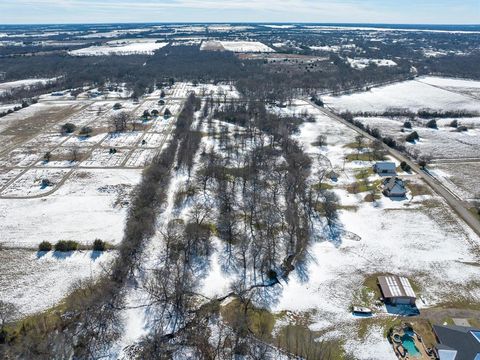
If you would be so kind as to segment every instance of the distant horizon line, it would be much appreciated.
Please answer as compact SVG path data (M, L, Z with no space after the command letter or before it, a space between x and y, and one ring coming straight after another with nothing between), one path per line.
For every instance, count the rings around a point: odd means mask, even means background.
M326 25L353 25L386 26L480 26L480 23L388 23L366 22L304 22L300 21L282 22L274 21L276 22L242 21L222 21L218 22L212 21L178 21L176 22L76 22L64 23L60 22L42 23L0 23L0 26L11 26L34 25L40 26L61 25L145 25L168 24L244 24L267 25Z

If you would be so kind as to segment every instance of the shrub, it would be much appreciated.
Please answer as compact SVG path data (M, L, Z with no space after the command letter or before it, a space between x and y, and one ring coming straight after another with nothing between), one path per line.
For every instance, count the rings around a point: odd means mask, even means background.
M51 243L47 241L44 241L39 244L38 249L39 251L43 251L47 252L52 250L52 245Z
M437 125L436 120L432 119L433 120L429 120L426 125L427 128L437 129Z
M417 132L415 131L411 133L406 137L406 141L409 142L413 143L417 140L419 140L419 136Z
M88 126L83 126L85 127L82 127L79 133L82 136L89 136L93 131L93 129L92 128Z
M70 123L66 123L61 126L61 133L64 134L70 134L74 132L76 128L76 126L74 124Z
M107 246L106 242L103 241L99 239L96 239L93 244L93 250L96 251L103 251L107 250Z
M55 245L55 251L63 252L74 251L78 249L79 245L77 242L70 240L59 240Z
M457 128L458 126L458 122L457 120L453 120L450 124L450 127Z
M393 138L389 137L385 137L382 139L385 144L390 147L395 148L397 145L396 141Z
M403 127L409 129L413 128L412 127L412 125L410 121L405 121Z
M269 271L268 269L267 276L268 278L273 281L273 280L277 280L277 274L275 270L271 269Z
M402 161L400 165L401 169L406 172L410 172L411 168L410 165L409 165L404 161Z

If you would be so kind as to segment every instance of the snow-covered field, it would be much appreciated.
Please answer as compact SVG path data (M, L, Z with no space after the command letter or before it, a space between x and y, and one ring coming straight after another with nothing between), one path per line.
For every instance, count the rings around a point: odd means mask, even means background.
M70 51L69 54L75 56L97 56L120 55L131 55L138 54L153 55L155 51L164 47L169 43L155 42L154 40L150 42L133 42L125 44L119 44L115 43L98 46L93 46L81 49L75 50Z
M480 161L476 162L472 162L457 160L443 163L435 163L429 166L429 171L447 187L451 191L461 198L468 201L475 201L480 202L480 188L478 185L478 176L480 173Z
M471 127L468 131L464 131L460 132L449 126L450 122L454 119L444 119L437 121L438 129L432 129L425 127L427 120L421 120L412 121L412 129L403 129L403 124L409 118L401 118L367 117L357 117L356 120L371 128L378 128L384 136L390 136L396 139L401 143L405 141L405 137L412 132L416 131L421 139L413 143L405 142L405 145L408 149L416 151L423 155L428 155L435 159L445 159L480 158L480 118L468 118L458 119L459 123Z
M354 68L359 69L363 69L370 65L370 64L374 64L377 66L387 66L385 67L397 66L397 63L392 60L384 59L368 59L358 58L354 59L348 58L347 59L350 65Z
M214 40L212 41L204 41L201 46L201 50L223 50L230 51L238 53L265 53L274 52L276 51L261 42L251 41L218 41Z
M0 95L4 93L8 92L17 88L28 87L39 85L45 85L48 83L53 82L57 79L40 78L38 79L27 79L9 82L6 82L0 83Z
M260 42L248 41L220 41L225 50L229 51L238 52L276 52L266 45Z
M155 93L156 99L144 98L137 106L128 100L102 101L88 102L84 99L66 101L59 98L42 100L36 104L2 118L0 129L0 244L1 273L5 275L0 280L0 299L16 304L24 316L53 306L67 294L71 285L78 280L97 275L114 256L114 252L101 254L88 251L65 253L50 252L46 254L37 254L38 244L45 240L53 244L60 240L73 240L90 247L95 239L101 239L113 245L119 244L123 237L124 225L133 188L140 182L143 168L148 165L168 136L174 117L168 120L154 118L141 122L140 117L144 110L161 109L157 104L159 95ZM111 126L111 116L116 112L112 106L120 101L123 111L129 111L139 118L137 130L113 135L109 134ZM77 131L69 135L60 135L60 125L69 122L77 126ZM94 133L88 137L78 136L78 130L83 126L93 127ZM181 103L179 99L174 102L167 100L166 106L171 107L174 114L178 113ZM30 126L30 119L50 119L39 126ZM51 154L51 160L47 162L43 158L47 152ZM79 155L76 161L71 161L74 150ZM51 181L49 186L41 186L44 179ZM116 153L110 154L111 147L117 149ZM148 143L142 145L143 136Z
M60 240L73 240L86 244L91 244L97 238L107 241L113 244L117 244L122 240L124 222L126 215L130 192L141 179L141 170L122 169L118 170L89 170L83 169L76 172L54 193L47 197L28 199L0 199L0 220L1 226L0 243L8 247L36 248L40 242L47 241L54 243ZM15 195L26 194L24 188L20 188L23 182L14 183ZM51 179L51 171L60 170L47 170ZM24 185L27 189L31 187Z
M448 87L453 86L458 88L458 80L454 79L444 79L440 80L434 77L424 77L417 80L412 80L376 88L374 88L369 91L336 97L332 96L325 96L323 99L326 105L340 111L361 112L381 112L393 108L404 108L416 111L426 108L438 110L464 110L480 112L480 101L469 96L455 92L449 91ZM428 82L437 82L442 81L442 88L428 84ZM480 82L468 82L468 87L479 87Z
M26 316L56 305L69 291L72 285L81 280L90 278L98 275L108 266L108 262L114 257L114 252L101 253L89 251L84 251L72 253L58 253L54 252L40 253L28 250L5 250L0 252L0 274L0 300L12 303L18 308L21 316Z

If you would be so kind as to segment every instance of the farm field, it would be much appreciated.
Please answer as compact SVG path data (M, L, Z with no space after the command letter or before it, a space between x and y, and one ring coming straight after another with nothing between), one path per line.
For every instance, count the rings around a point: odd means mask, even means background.
M253 41L219 41L213 40L211 41L204 41L201 46L201 50L220 51L230 51L238 53L268 53L276 51L261 42Z
M156 42L154 40L150 42L134 42L125 44L112 42L102 46L94 46L76 50L72 50L69 55L78 56L95 56L118 55L127 55L140 54L153 55L156 50L160 49L169 44L167 43Z
M452 92L448 90L449 85L459 88L459 82L455 79L439 79L432 77L421 78L417 80L412 80L376 88L373 88L369 91L336 97L332 96L325 96L323 99L326 105L338 111L349 111L353 113L360 112L382 112L392 108L401 109L408 109L413 111L417 111L425 108L442 111L457 110L480 111L480 101L467 95L456 92ZM472 81L467 83L468 87L478 87L478 82ZM429 82L443 84L439 87L430 85Z

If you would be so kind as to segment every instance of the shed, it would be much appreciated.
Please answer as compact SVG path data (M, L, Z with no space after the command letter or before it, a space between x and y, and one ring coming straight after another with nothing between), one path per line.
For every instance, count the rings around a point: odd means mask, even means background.
M378 162L373 165L373 169L377 174L382 175L396 175L396 166L394 162Z
M386 179L383 184L384 186L383 193L385 196L392 197L405 197L406 195L406 190L404 181L396 177L392 177Z
M407 278L394 275L389 275L385 276L378 276L378 284L381 290L383 296L386 302L395 305L414 305L416 300L416 296L410 282Z
M434 325L433 328L438 344L436 347L440 360L476 360L480 359L480 329L461 326L448 326Z

